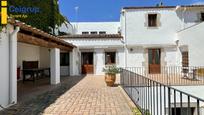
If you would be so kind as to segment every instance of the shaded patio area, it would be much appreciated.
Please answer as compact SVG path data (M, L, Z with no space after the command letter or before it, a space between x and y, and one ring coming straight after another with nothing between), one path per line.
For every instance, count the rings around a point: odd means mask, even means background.
M61 84L55 85L50 85L49 78L41 79L35 82L36 83L30 82L25 82L24 84L21 82L18 83L18 103L8 108L3 111L0 111L0 115L29 115L27 114L36 115L42 113L42 112L46 107L50 106L50 104L54 103L56 99L67 91L82 80L85 77L81 76L75 76L73 77L61 77Z
M54 85L50 85L50 78L48 77L44 77L46 78L36 80L35 82L29 81L27 81L23 83L23 81L19 81L17 84L18 96L17 101L18 99L18 103L22 103L30 99L31 99L36 96L53 90L61 85L66 84L70 82L76 82L76 83L82 79L82 77L78 78L78 77L75 79L71 77L61 77L61 80L62 84ZM71 83L70 84L71 86Z
M41 114L57 115L84 114L89 114L95 115L99 114L124 115L128 115L133 114L130 107L120 88L118 87L107 87L104 81L104 76L96 76L88 75L84 77L83 76L77 77L69 77L61 78L62 83L58 85L52 86L49 85L49 80L44 79L39 82L36 82L36 88L34 83L32 82L24 84L19 83L19 92L23 91L24 95L18 94L20 103L9 108L1 112L0 114L16 114L23 115L34 114L32 115ZM23 85L29 86L26 89Z

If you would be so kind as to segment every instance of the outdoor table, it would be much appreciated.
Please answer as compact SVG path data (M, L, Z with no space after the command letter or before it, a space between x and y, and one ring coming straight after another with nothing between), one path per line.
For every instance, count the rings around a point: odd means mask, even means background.
M45 73L46 69L49 73L49 78L50 76L50 68L34 68L30 69L24 69L22 70L23 74L23 82L26 81L31 81L35 82L36 78L37 78L41 77L38 75L41 74L41 75ZM26 79L26 75L30 75L32 79L33 80L28 79L30 80Z

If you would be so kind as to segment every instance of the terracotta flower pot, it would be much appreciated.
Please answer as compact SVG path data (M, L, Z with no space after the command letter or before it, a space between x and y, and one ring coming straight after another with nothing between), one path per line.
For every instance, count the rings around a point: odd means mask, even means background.
M105 81L107 85L107 86L111 86L111 88L114 84L116 80L116 74L106 74L105 77Z

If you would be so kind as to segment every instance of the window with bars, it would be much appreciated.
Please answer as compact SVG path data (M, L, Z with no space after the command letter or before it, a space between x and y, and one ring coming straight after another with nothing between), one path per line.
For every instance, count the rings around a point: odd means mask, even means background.
M106 32L104 31L100 31L99 34L106 34Z
M157 14L148 14L148 26L151 27L157 27Z
M82 32L83 36L85 34L89 34L89 32Z
M92 31L91 34L97 34L97 31Z
M69 66L69 53L60 53L60 65L63 66Z

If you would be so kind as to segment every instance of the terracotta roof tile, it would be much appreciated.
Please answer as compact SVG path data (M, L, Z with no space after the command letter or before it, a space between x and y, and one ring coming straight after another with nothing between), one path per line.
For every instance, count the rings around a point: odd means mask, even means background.
M36 28L26 24L23 22L19 22L21 21L11 19L10 21L9 19L9 23L15 25L15 26L19 26L21 30L28 31L28 32L32 32L34 34L39 35L43 37L47 38L58 43L60 43L68 47L76 47L76 46L72 44L60 39L59 37L49 34L48 33Z

